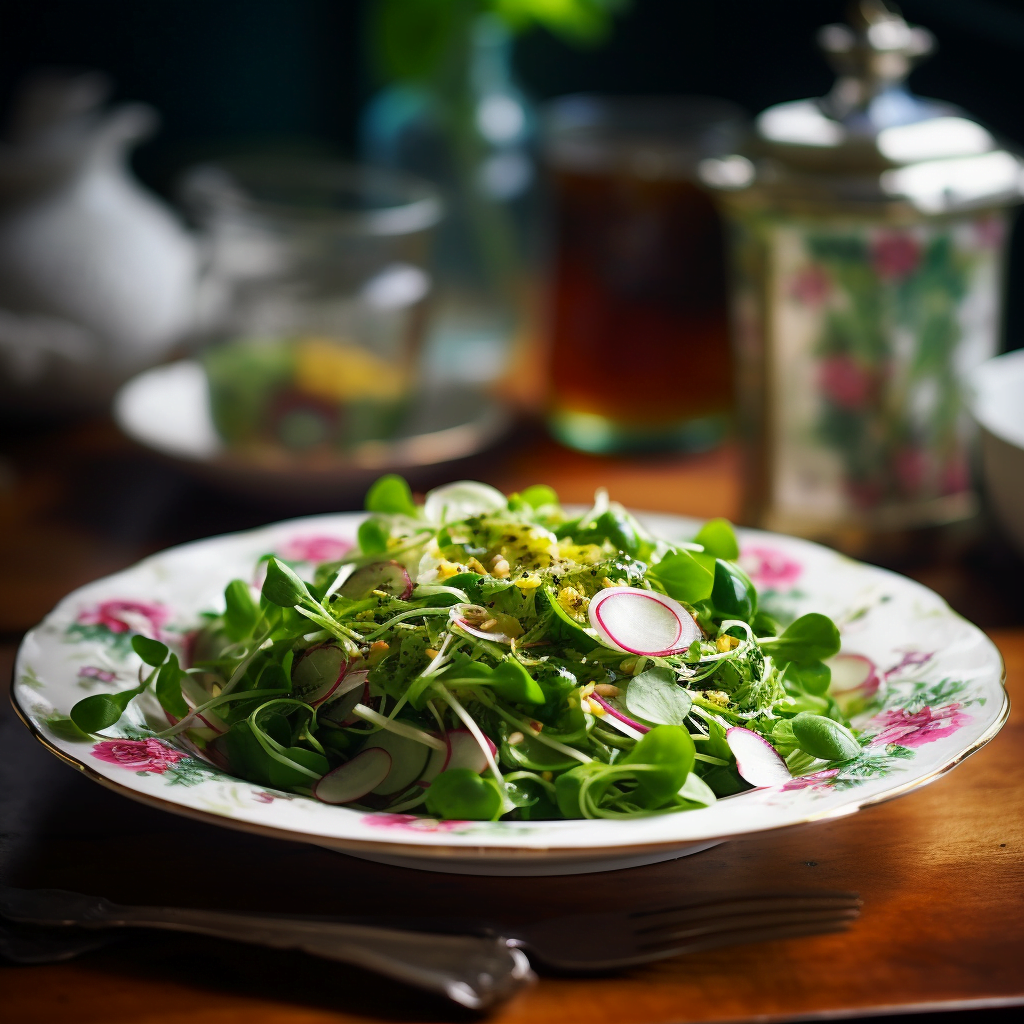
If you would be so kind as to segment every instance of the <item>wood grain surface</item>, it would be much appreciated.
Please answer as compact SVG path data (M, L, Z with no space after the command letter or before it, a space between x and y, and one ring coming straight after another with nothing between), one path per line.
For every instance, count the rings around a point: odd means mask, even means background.
M734 841L682 860L635 870L567 878L504 879L451 876L385 867L307 846L244 835L137 805L89 781L42 750L5 705L0 712L0 876L12 885L61 887L134 902L325 914L399 913L480 917L511 924L597 908L665 905L683 899L824 889L857 890L866 906L850 932L702 953L595 980L547 977L491 1016L503 1024L667 1024L683 1021L779 1020L1024 1003L1024 715L1015 707L1008 726L989 746L925 789L839 820ZM17 637L72 587L169 544L319 509L252 503L213 492L141 456L102 423L13 440L0 478L0 634L6 634L1 670L7 679ZM310 1022L467 1021L473 1016L431 997L342 965L199 938L143 933L63 965L0 968L0 1021L21 1024L306 1024ZM732 449L697 458L611 459L574 455L527 431L484 460L447 470L447 478L472 475L512 489L542 478L570 501L585 501L599 483L632 506L699 515L734 514L740 492ZM1024 698L1024 634L1020 587L998 589L991 566L1019 580L1012 557L994 540L995 561L959 562L936 548L916 570L969 616L987 625L1014 624L991 632L1006 659L1011 697Z

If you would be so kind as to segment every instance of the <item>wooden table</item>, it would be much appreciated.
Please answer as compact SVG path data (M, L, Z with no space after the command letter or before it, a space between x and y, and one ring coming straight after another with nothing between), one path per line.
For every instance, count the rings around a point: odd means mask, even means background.
M600 979L546 978L493 1015L494 1021L571 1024L768 1020L1024 1004L1024 715L1015 709L1003 734L969 761L923 790L843 819L729 843L679 861L623 872L567 878L503 879L450 876L385 867L305 846L247 836L138 806L80 777L37 746L5 706L0 719L0 871L10 884L72 888L122 901L349 914L388 912L482 916L509 924L588 908L663 903L684 896L813 889L857 889L866 906L851 932L703 953ZM0 1019L25 1024L122 1024L266 1024L374 1021L458 1021L472 1018L447 1004L361 972L296 955L153 933L61 965L0 968ZM276 513L210 493L141 458L101 423L78 431L37 434L8 444L7 487L0 495L0 632L8 665L18 636L71 587L164 545L196 535L254 524ZM598 482L633 505L702 515L734 513L738 494L734 456L728 449L709 457L637 462L573 456L529 432L502 452L468 469L507 488L546 478L569 500L584 500ZM990 632L1006 658L1011 699L1024 697L1024 620L1010 598L986 604L968 568L950 562L919 565L960 601L974 604L984 625L1011 622Z

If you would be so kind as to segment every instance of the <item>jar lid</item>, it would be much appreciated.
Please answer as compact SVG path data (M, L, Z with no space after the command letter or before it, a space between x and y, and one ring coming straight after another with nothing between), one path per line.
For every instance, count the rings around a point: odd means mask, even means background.
M699 172L707 185L730 191L766 189L776 199L814 206L904 203L927 215L1013 204L1024 198L1024 160L956 106L911 94L903 81L915 63L934 49L934 37L926 29L908 24L893 6L881 0L860 0L851 6L850 25L826 25L818 32L818 42L839 77L826 97L786 102L767 108L757 118L748 153L703 162Z

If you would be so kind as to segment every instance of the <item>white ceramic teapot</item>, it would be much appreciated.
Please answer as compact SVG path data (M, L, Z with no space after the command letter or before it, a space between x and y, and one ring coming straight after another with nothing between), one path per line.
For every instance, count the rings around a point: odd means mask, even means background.
M196 243L166 206L139 186L126 169L126 150L153 130L157 116L150 108L137 104L101 109L108 87L102 76L50 74L32 79L21 94L6 142L0 143L0 407L10 410L61 412L104 405L115 387L141 368L155 362L193 326L199 265Z

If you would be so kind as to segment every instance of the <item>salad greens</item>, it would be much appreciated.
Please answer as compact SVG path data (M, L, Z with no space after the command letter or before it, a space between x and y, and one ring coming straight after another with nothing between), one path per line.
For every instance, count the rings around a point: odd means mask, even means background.
M308 580L276 556L265 556L261 591L240 578L227 583L222 612L209 614L182 661L160 641L136 635L131 643L148 671L133 690L87 697L70 712L76 727L91 733L113 726L135 696L151 687L171 725L156 735L181 739L242 779L365 810L420 811L446 819L632 818L698 808L753 786L770 785L858 755L860 743L830 695L828 659L839 651L839 631L825 615L808 613L782 629L759 606L757 590L739 565L738 539L727 520L712 520L688 543L657 539L602 490L582 516L564 511L552 489L540 484L508 497L486 485L466 480L433 490L419 506L404 479L387 475L370 488L356 547L340 561L320 565Z

